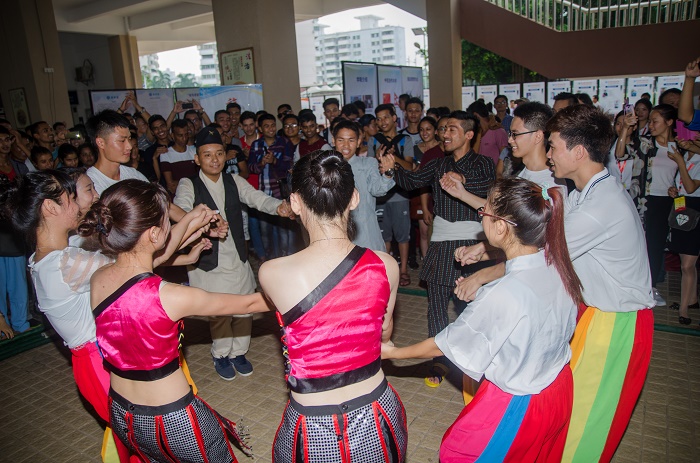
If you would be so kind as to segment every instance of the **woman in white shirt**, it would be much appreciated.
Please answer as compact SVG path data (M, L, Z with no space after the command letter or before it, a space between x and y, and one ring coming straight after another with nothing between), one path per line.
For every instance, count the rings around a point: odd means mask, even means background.
M626 114L622 111L615 116L614 127L617 137L611 148L607 166L609 173L618 180L636 204L640 193L640 178L644 165L644 158L652 145L647 138L634 136L638 119L634 114Z
M670 105L662 104L653 108L649 120L649 132L652 137L652 145L647 154L646 164L642 173L642 179L645 183L640 201L641 209L644 213L644 222L646 233L647 250L649 261L655 300L657 306L664 306L666 302L660 295L656 287L661 278L664 262L664 250L669 230L668 217L671 211L673 202L672 198L668 196L668 190L674 183L674 179L678 168L676 162L669 158L667 154L669 150L676 147L674 129L677 117L677 110Z
M681 281L681 299L680 304L672 304L671 308L679 308L679 323L689 325L692 320L688 316L688 308L698 308L697 277L697 270L696 266L700 249L700 226L696 226L693 230L685 231L673 228L671 232L670 249L680 254L682 276ZM675 184L667 190L670 197L675 198L682 196L686 207L700 212L700 154L693 152L700 150L694 143L682 142L678 143L690 149L684 157L678 150L670 150L667 155L678 165L678 173L675 179Z
M382 358L429 358L445 355L475 382L485 378L474 398L444 435L440 450L440 462L447 463L479 460L490 461L561 461L572 408L573 386L569 363L571 356L569 341L574 331L578 303L582 301L580 282L572 266L564 236L564 205L560 187L545 189L525 179L508 178L497 181L484 207L479 209L487 239L491 245L502 250L507 258L505 276L481 288L458 319L435 337L411 346L398 348L389 343L382 345Z

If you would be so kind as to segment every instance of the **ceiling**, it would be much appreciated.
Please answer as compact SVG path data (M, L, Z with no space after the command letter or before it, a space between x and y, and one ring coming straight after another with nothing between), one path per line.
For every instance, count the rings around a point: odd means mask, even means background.
M131 35L137 38L139 53L143 55L191 46L215 41L215 34L211 0L53 0L54 12L58 31L65 32L112 35ZM368 0L294 0L296 22L308 20L350 9L388 3L394 5L420 17L425 18L425 0L396 0L390 1Z

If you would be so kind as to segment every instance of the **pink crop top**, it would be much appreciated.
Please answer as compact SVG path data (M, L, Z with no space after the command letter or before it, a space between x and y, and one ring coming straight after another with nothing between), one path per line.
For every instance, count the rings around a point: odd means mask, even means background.
M330 390L370 378L380 370L380 361L382 324L390 294L390 289L383 261L370 250L356 246L337 267L304 299L283 315L277 314L283 333L282 339L287 359L287 381L292 391L306 393Z
M171 374L179 368L179 346L182 321L172 321L162 307L159 292L162 279L158 276L151 273L142 273L131 278L95 308L93 312L95 318L97 341L107 370L127 379L142 381L151 381L163 378Z

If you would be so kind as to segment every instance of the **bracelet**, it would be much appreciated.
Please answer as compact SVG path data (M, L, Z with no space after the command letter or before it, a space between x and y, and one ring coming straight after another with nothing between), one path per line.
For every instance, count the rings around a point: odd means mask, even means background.
M119 108L115 111L118 112L116 113L123 114L123 110L122 112L121 108Z

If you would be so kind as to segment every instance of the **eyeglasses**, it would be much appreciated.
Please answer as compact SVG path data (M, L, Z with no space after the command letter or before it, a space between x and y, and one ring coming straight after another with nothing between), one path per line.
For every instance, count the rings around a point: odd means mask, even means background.
M286 129L293 128L297 128L298 126L298 124L285 124L284 127Z
M437 128L437 132L445 132L447 129L447 127L445 126L441 127L439 127Z
M483 219L484 216L487 216L497 220L502 220L516 227L518 226L518 224L508 219L499 216L486 213L484 207L480 207L477 211L478 215Z
M532 131L523 132L517 133L519 132L514 132L510 131L508 132L508 136L509 138L513 138L514 140L519 136L527 134L529 134L537 132L537 130L530 130Z

